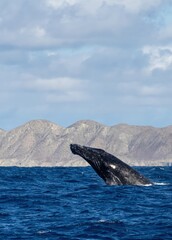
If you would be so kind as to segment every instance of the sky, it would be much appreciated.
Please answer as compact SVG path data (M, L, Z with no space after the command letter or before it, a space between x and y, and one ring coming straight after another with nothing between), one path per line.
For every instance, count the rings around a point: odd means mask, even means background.
M166 0L33 0L0 0L0 128L10 130L32 120L39 119L44 119L65 127L69 126L78 120L93 120L109 126L124 123L134 125L149 125L157 127L172 125L172 0Z

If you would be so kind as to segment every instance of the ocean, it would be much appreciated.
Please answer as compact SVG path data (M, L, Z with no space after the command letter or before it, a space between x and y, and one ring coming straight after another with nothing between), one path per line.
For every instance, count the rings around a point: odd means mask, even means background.
M6 167L0 167L0 240L14 239L18 240L22 239L26 240L34 239L61 240L70 239L74 240L83 239L97 239L112 240L125 239L129 240L134 239L152 239L163 240L172 239L172 167L137 167L136 169L154 182L155 186L107 186L99 176L95 173L91 167L86 167L64 168L60 167L48 168L28 168Z

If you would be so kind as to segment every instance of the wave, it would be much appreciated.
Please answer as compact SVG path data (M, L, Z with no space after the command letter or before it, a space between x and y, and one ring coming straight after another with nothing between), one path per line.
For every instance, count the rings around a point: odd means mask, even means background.
M164 183L154 182L154 186L155 185L163 186L170 185L170 183Z

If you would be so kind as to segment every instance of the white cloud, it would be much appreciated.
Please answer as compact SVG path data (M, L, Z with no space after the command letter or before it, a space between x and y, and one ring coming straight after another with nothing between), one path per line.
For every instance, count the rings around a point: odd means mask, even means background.
M133 12L134 13L138 13L142 11L148 10L158 6L164 1L160 0L133 0L135 1L131 0L114 0L113 2L120 5L125 7L127 11Z
M104 5L114 6L118 6L123 7L128 11L132 12L137 13L141 11L149 10L150 9L159 6L162 2L162 0L118 0L93 0L95 1L89 0L85 1L75 0L47 0L47 4L52 7L56 9L63 7L77 5L79 5L82 12L86 10L91 13L95 12L101 7Z
M65 91L71 89L77 89L82 87L82 84L80 80L66 77L62 77L50 79L38 79L33 76L27 76L28 79L24 81L23 80L19 83L21 87L28 90L43 91Z
M50 79L36 79L32 76L27 76L22 80L18 82L18 86L13 86L19 88L20 88L25 91L29 91L36 92L40 94L42 94L42 96L48 104L49 103L55 102L53 103L62 102L73 102L84 101L88 99L88 96L82 81L78 79L76 79L65 77Z
M48 93L46 97L46 101L50 103L58 103L75 102L80 102L80 103L84 101L86 101L91 98L84 92L79 91L75 90L68 90L64 92L59 94L52 93Z
M156 7L160 7L168 1L156 0L137 0L133 1L129 0L89 0L85 1L73 0L48 0L42 1L38 0L31 5L32 0L23 4L23 2L18 0L17 4L8 4L10 1L4 1L4 5L1 3L3 11L0 24L1 24L1 28L0 43L6 45L12 45L18 47L26 47L48 48L49 46L60 47L69 46L73 47L77 45L90 45L125 44L137 43L143 40L143 31L147 39L151 38L151 34L154 34L155 29L152 29L152 25L148 25L143 18L156 18L156 17L161 9L158 9L156 13L151 15L151 10L155 12ZM140 15L136 14L141 12L143 13ZM47 6L53 7L48 9Z
M148 55L149 59L149 67L148 65L147 70L151 72L156 69L167 70L168 68L172 68L172 46L145 46L143 49L143 54L144 54Z
M34 1L12 0L0 0L0 7L1 11L0 20L1 33L0 38L0 105L1 109L10 109L1 113L1 119L7 120L10 110L16 113L15 117L20 119L22 111L25 112L25 119L48 116L54 117L57 105L62 126L66 118L71 119L71 115L80 119L84 117L92 119L106 121L111 124L115 121L133 123L137 118L136 112L140 111L140 119L151 122L150 115L154 116L158 109L164 109L163 111L170 112L169 107L172 102L171 92L172 58L171 11L168 12L168 21L166 21L166 13L172 4L171 0L81 0L40 0ZM75 108L71 108L71 103L75 104ZM54 119L48 119L58 122L58 118ZM149 107L150 114L146 114ZM171 114L164 115L164 119ZM69 110L72 114L68 115Z
M56 9L63 6L65 7L67 5L73 5L79 2L77 1L79 0L47 0L47 4L52 7Z
M43 27L39 26L34 26L34 27L29 29L29 28L24 27L20 29L19 28L19 33L22 35L31 35L32 37L36 37L40 38L45 37L46 33L46 31Z
M166 91L163 90L165 90L163 86L162 84L162 86L160 85L158 86L155 85L151 86L143 86L140 90L140 94L144 96L153 96L151 97L161 95Z

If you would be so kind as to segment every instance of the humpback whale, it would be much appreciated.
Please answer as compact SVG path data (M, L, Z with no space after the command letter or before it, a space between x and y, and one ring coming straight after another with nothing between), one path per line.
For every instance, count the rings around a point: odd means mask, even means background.
M153 183L128 165L116 157L109 153L108 153L101 149L88 147L86 146L81 146L77 144L71 144L70 147L72 153L80 156L85 159L105 182L108 185L143 185L141 186L148 185L153 185Z

